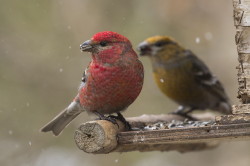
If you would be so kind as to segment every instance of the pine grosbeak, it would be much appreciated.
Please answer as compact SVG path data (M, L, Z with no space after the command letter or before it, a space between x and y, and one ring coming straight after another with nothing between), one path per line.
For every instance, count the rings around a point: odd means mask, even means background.
M83 75L82 81L77 95L71 104L40 130L44 132L52 131L54 135L59 135L62 130L77 116L82 112L85 111L96 114L100 119L112 121L111 115L107 117L103 114L108 114L117 113L117 117L126 122L120 112L127 108L137 97L142 89L144 73L142 63L138 60L138 56L132 48L130 41L125 37L117 33L109 31L104 31L96 34L89 40L80 45L80 49L85 52L90 52L92 56L92 60Z
M169 37L161 36L155 36L147 39L141 43L138 48L142 56L147 56L151 59L153 70L153 74L156 82L161 91L167 96L176 102L180 105L175 113L183 115L188 116L187 113L191 112L196 109L202 110L209 109L213 110L218 111L224 114L231 114L231 106L228 98L225 92L223 87L216 77L212 75L208 67L189 50L182 47L174 40Z

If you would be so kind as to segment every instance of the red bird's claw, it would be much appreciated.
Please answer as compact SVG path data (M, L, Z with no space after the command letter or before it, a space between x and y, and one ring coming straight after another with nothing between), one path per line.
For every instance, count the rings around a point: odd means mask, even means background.
M125 127L127 130L131 130L131 126L122 115L121 113L117 113L118 116L111 115L108 117L119 120L124 123Z
M119 126L115 119L115 118L108 116L109 117L105 117L100 120L106 120L118 126L119 129Z
M125 128L128 130L131 130L132 129L130 124L126 121L122 122L125 124Z
M112 115L110 115L107 117L119 120L118 116Z

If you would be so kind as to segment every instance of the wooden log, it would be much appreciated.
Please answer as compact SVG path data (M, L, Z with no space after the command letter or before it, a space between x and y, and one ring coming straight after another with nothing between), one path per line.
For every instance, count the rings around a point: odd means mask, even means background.
M78 130L76 130L74 138L78 148L88 153L100 154L101 153L108 153L113 151L122 152L135 150L136 147L127 145L123 146L118 145L117 134L125 130L125 126L121 121L117 120L119 127L108 121L102 120L98 120L96 121L92 121L81 124ZM170 127L167 125L176 126L176 122L184 121L185 118L181 116L172 114L164 114L160 115L144 115L137 117L126 118L130 124L133 130L147 130L156 129L157 123L162 122L163 126L165 125L166 129ZM215 146L215 144L199 143L187 145L181 144L173 144L163 145L159 144L149 145L137 145L136 150L141 151L149 151L158 150L163 151L172 150L176 150L180 152L184 152L192 150L199 150L207 148L211 148ZM193 116L196 118L200 118L204 120L210 120L214 118L213 114L207 113L208 114L198 115Z
M200 127L181 128L171 129L160 130L144 131L138 131L122 132L118 134L118 141L120 145L133 145L137 146L139 144L157 144L180 143L201 143L213 141L218 141L239 140L250 139L250 123L244 123L240 124L220 125L215 125Z
M118 126L108 121L100 120L88 122L81 125L75 133L75 142L80 149L88 153L99 154L103 154L113 152L118 152L139 151L143 152L148 151L166 151L175 150L181 152L209 149L216 147L220 141L241 140L250 139L250 114L225 115L216 117L215 122L211 116L209 121L179 121L184 119L176 115L169 114L171 115L145 115L138 117L126 118L135 131L126 131L123 123L117 120ZM207 115L203 119L209 119Z
M250 104L241 104L237 105L233 105L232 108L233 111L231 112L234 114L250 114Z
M250 123L250 114L238 114L234 115L230 115L218 116L216 118L216 123L219 124L233 124L246 123Z
M141 152L158 151L164 152L167 151L177 151L181 153L193 151L197 151L213 149L219 145L219 143L215 141L211 142L201 143L177 143L159 144L124 144L117 146L117 148L112 152L126 152L137 151Z

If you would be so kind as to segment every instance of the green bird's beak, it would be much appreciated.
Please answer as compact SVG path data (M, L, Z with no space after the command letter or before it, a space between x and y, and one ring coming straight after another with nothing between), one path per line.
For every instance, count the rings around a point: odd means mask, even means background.
M151 54L151 49L148 43L149 42L143 41L145 42L141 42L138 46L137 50L139 51L141 57L142 56L146 56Z

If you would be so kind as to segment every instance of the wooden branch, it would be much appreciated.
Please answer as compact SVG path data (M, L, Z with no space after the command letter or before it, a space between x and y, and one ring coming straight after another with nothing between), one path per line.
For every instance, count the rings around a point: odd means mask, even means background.
M142 131L122 132L118 134L118 140L119 144L125 144L123 145L131 144L129 145L135 144L133 145L142 144L156 144L179 143L196 143L213 141L220 140L226 140L239 139L241 140L246 138L250 139L250 126L249 122L248 124L243 123L243 124L218 125L214 125L201 127L183 128L172 129L166 130L144 131Z
M141 152L158 151L162 151L160 152L169 151L177 151L182 153L191 151L195 151L206 150L214 148L218 146L219 145L218 142L214 141L212 142L202 143L168 143L164 144L160 143L156 144L147 144L143 143L129 144L124 144L117 146L117 148L112 152L126 152L137 151Z
M241 104L239 105L233 105L232 108L232 113L235 114L248 114L246 113L250 114L250 104Z
M128 121L132 126L133 131L125 131L124 124L117 120L119 127L107 121L100 120L83 123L75 133L75 140L78 147L82 150L88 153L100 154L101 153L119 152L138 151L164 151L175 150L181 152L208 149L216 147L219 141L237 140L250 139L250 114L226 115L216 117L215 121L211 119L211 115L206 114L202 116L198 115L198 116L210 121L183 121L183 118L179 116L170 114L171 115L144 115L139 117L127 118Z
M239 65L237 66L238 72L238 79L239 87L238 96L243 104L250 103L250 1L248 0L233 0L234 14L234 22L236 29L235 41L237 46Z
M250 114L238 114L236 115L217 116L216 119L216 123L222 125L233 124L248 123L250 122Z
M128 146L121 148L118 146L117 135L120 132L125 131L125 126L121 121L117 120L118 126L111 123L111 122L103 120L93 121L87 122L83 124L76 130L74 138L78 148L88 153L93 153L97 154L102 153L108 153L114 150L119 147L120 151L124 150L131 151L133 147ZM161 121L162 122L170 123L174 120L182 121L186 119L181 116L176 115L172 114L163 114L161 115L143 115L136 117L127 118L127 120L130 124L133 130L141 130L145 128L145 126L149 126L153 124ZM154 149L156 150L160 148L165 149L170 149L168 150L174 149L177 145L168 145L165 147L159 146L153 145L155 146L148 146L147 148L138 146L138 150L143 151L143 149L153 150ZM204 121L205 120L212 119L212 114L204 114L203 116L197 115L193 117L198 118L202 117ZM185 149L194 149L192 145L187 145L183 147L179 147L180 151L185 151ZM201 149L205 147L205 144L199 144L195 149Z

